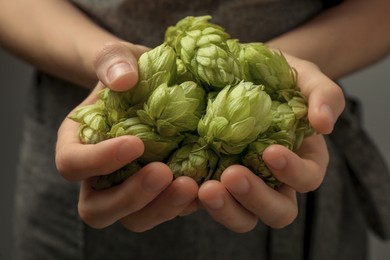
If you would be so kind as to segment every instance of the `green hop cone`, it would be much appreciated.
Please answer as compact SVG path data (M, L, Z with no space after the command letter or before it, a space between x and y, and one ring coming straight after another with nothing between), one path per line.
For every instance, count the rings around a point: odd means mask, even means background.
M166 32L166 40L176 51L183 63L192 74L202 83L212 88L221 89L227 85L237 83L241 76L238 62L234 56L230 51L226 42L230 36L225 32L223 28L208 22L209 16L195 18L188 18Z
M186 98L197 99L199 103L198 104L197 109L193 111L197 116L199 121L199 118L204 114L206 107L207 101L206 99L208 95L207 94L204 89L194 82L192 81L187 81L182 83L179 85L183 88Z
M190 131L194 131L196 130L199 119L205 108L205 91L194 82L185 82L179 85L168 86L167 84L162 84L153 92L142 110L138 110L137 114L142 122L151 126L161 135L167 137L176 136L182 132Z
M295 141L293 150L295 150L299 149L303 142L304 138L312 135L315 134L315 130L310 123L307 117L303 119L300 119L297 124L295 131Z
M106 175L98 176L94 178L91 185L93 189L97 190L101 190L109 188L119 184L126 180L126 179L134 174L139 171L142 167L137 161L133 161L116 171L110 174Z
M241 50L238 58L242 66L243 76L245 80L253 82L256 84L263 84L267 93L274 99L280 99L289 94L289 92L293 92L297 89L296 78L297 78L296 71L290 66L282 53L273 51L267 46L262 43L258 43L253 43L241 44Z
M311 125L307 117L308 108L306 100L297 90L294 97L293 95L288 102L272 101L272 107L273 121L270 127L266 133L269 135L282 132L288 132L290 135L294 135L292 144L291 149L294 150L298 149L301 145L304 138L313 134L314 130Z
M182 176L188 176L192 178L199 184L200 184L211 178L218 161L218 156L211 150L206 148L199 145L197 136L189 136L177 150L172 154L168 160L167 164L173 172L175 178Z
M181 46L181 42L182 38L186 36L187 32L191 31L200 30L207 28L212 28L219 33L222 38L226 39L230 37L221 26L208 22L212 17L208 15L204 16L188 16L180 20L173 26L168 27L165 33L164 42L173 48L174 48L177 53L180 53Z
M272 101L272 108L271 108L273 116L273 120L271 128L276 129L275 132L282 130L287 130L293 128L294 128L295 124L296 124L297 120L296 116L292 108L287 103L283 103L278 101Z
M294 96L289 99L287 103L290 106L294 113L296 118L299 119L301 119L307 117L308 109L307 101L304 97L300 92L296 91Z
M117 124L113 125L110 131L110 137L116 137L124 135L131 135L136 136L142 140L144 144L144 154L139 158L139 162L145 164L158 161L161 162L165 160L169 155L173 151L178 148L179 144L184 138L183 136L168 137L164 137L155 132L152 127L146 124L142 123L138 117L134 117L118 122Z
M80 123L78 133L80 141L85 144L95 144L104 140L108 138L108 133L110 129L104 104L102 101L99 100L93 104L80 107L70 116L70 119Z
M294 95L288 102L288 104L292 109L297 119L297 122L294 129L295 129L295 134L296 138L293 149L296 150L300 147L302 143L304 138L312 135L316 132L312 126L309 121L307 114L308 114L308 104L306 99L301 92L297 91L296 91Z
M175 82L177 70L176 59L176 54L172 47L165 44L162 44L149 51L142 54L139 59L138 64L139 81L135 87L123 93L131 105L136 105L144 103L155 89L163 83L170 85Z
M105 109L107 116L109 124L111 125L129 116L129 109L130 105L126 97L123 93L119 92L112 91L112 90L108 88L104 88L99 94L99 98L104 102Z
M241 82L234 87L228 86L219 92L214 101L209 100L204 117L199 121L198 128L198 133L201 138L201 142L205 145L211 146L218 154L239 154L247 145L255 140L259 134L266 131L272 122L271 106L272 102L268 94L263 90L263 86L255 85L250 82Z

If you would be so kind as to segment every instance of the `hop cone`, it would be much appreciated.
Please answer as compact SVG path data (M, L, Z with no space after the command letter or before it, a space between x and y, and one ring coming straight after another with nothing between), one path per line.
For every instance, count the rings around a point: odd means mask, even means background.
M199 121L198 128L198 133L205 145L209 145L219 154L239 154L250 143L256 139L259 134L267 130L272 121L271 105L272 103L268 94L263 91L263 87L259 85L255 85L249 82L241 82L234 87L228 86L219 92L214 101L209 100L207 107L206 113L203 118Z
M134 117L119 122L112 126L110 133L110 137L116 137L124 135L131 135L139 137L143 142L145 147L143 155L139 159L140 162L144 164L157 161L164 161L169 155L173 150L177 149L179 144L184 137L180 136L172 137L164 137L155 132L152 127L141 122L141 121L138 117Z
M204 147L201 147L197 141L199 137L191 136L184 141L183 145L172 154L168 160L167 164L173 172L175 178L182 176L188 176L192 178L199 184L211 178L218 161L218 156L211 150Z
M291 108L293 110L294 114L297 119L303 119L306 117L307 117L308 108L307 101L304 97L300 92L296 91L294 96L289 99L287 103Z
M256 84L263 84L267 93L274 99L280 99L297 89L296 80L296 71L290 67L282 53L274 52L265 45L261 43L249 43L245 44L241 44L241 50L239 54L239 60L242 66L243 76L245 80L253 82Z
M293 128L297 121L296 115L295 114L292 108L287 104L289 103L284 103L277 101L272 101L272 105L271 109L273 117L273 121L271 127L271 129L275 129L274 132L276 132L282 130L287 130Z
M293 151L299 148L304 138L314 133L314 130L311 125L307 117L307 113L308 109L306 100L300 94L293 97L287 102L272 101L272 107L273 121L270 127L267 131L268 136L272 134L285 131L286 132L290 132L289 134L294 136L293 142L291 148ZM300 92L294 92L297 94Z
M179 85L174 85L169 87L165 84L160 85L152 94L145 105L143 110L137 111L137 114L142 122L151 126L161 135L167 137L175 136L183 132L196 130L199 119L205 108L205 90L193 82L186 82Z
M123 119L128 117L130 113L129 109L130 105L126 97L127 96L122 93L113 91L108 88L104 88L99 94L100 100L104 101L105 110L109 124L111 125Z
M170 27L166 33L166 42L173 46L186 67L200 82L206 84L212 88L221 89L227 85L236 83L240 77L240 71L237 60L229 50L226 40L230 37L222 27L209 23L210 16L205 16L201 17L190 17L180 22L174 27Z
M176 53L171 47L165 44L161 44L155 48L141 55L138 62L139 78L138 84L133 88L123 93L131 105L141 104L147 101L152 92L159 86L164 83L170 85L174 83L175 81L177 71L176 60Z
M110 128L107 117L104 104L103 102L99 100L93 104L85 106L78 108L75 112L70 118L75 121L81 123L78 131L79 138L82 143L89 144L94 144L102 141L106 139Z
M222 27L215 24L209 22L212 16L207 15L203 16L199 16L195 17L193 16L188 16L180 20L173 26L168 27L165 33L165 37L164 42L173 48L174 48L177 53L180 53L181 45L181 39L185 36L187 32L191 31L200 30L208 27L213 28L220 33L223 38L225 39L229 38L229 36Z

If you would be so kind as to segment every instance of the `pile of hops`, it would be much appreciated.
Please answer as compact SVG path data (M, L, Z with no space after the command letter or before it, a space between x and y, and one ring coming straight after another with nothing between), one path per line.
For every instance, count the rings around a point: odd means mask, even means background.
M190 16L167 28L164 42L160 45L142 55L139 59L139 81L135 87L125 92L115 92L105 87L99 94L99 99L93 104L78 108L70 118L80 123L79 134L81 142L88 144L94 144L110 138L126 135L133 135L139 137L145 145L145 152L141 157L115 172L95 179L92 187L96 189L105 189L122 182L148 163L157 161L167 163L175 177L190 176L200 184L210 179L219 179L224 169L233 164L243 164L273 188L280 184L263 162L262 155L265 148L272 144L281 144L293 151L299 148L304 137L314 133L307 118L307 102L297 86L297 72L291 68L282 54L271 50L261 42L241 43L236 39L232 39L222 27L209 22L210 16L194 17Z

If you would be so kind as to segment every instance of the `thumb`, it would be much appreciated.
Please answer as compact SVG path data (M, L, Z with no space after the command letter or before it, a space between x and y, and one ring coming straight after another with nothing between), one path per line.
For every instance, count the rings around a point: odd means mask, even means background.
M137 62L139 57L143 52L148 51L146 47L125 42L109 42L103 46L103 47L96 55L94 65L98 79L106 86L116 91L125 91L136 85L138 78L138 64Z

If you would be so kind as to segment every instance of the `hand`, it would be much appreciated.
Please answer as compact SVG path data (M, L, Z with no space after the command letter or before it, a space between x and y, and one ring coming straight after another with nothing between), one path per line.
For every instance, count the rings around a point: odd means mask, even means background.
M281 228L293 222L298 213L296 192L303 193L317 189L324 178L329 159L326 144L322 135L331 133L334 123L344 108L345 104L343 93L337 85L323 74L314 64L287 55L288 62L298 71L298 83L304 95L308 98L309 106L308 117L313 127L317 130L318 134L305 139L300 149L295 153L280 145L272 145L263 152L263 159L276 178L285 183L276 189L271 188L244 166L235 165L226 169L222 175L220 181L208 181L200 187L198 195L200 201L214 219L235 232L246 232L252 230L256 225L259 219L266 224L274 228Z
M96 191L91 188L90 181L95 176L108 174L118 169L136 159L143 154L144 147L142 141L134 136L123 136L103 141L97 144L89 145L81 144L77 135L79 124L66 117L59 129L56 150L56 166L63 177L70 181L81 181L80 195L78 208L80 217L89 225L95 228L103 228L119 221L128 229L137 232L145 231L184 212L194 210L194 201L197 196L198 186L194 180L188 177L182 177L172 181L173 176L167 165L160 163L151 163L143 168L120 185L103 191ZM101 81L81 105L93 103L97 98L97 94L105 85L116 91L122 91L130 88L135 85L138 79L137 64L137 59L147 48L126 43L109 43L99 52L95 61L96 74Z

